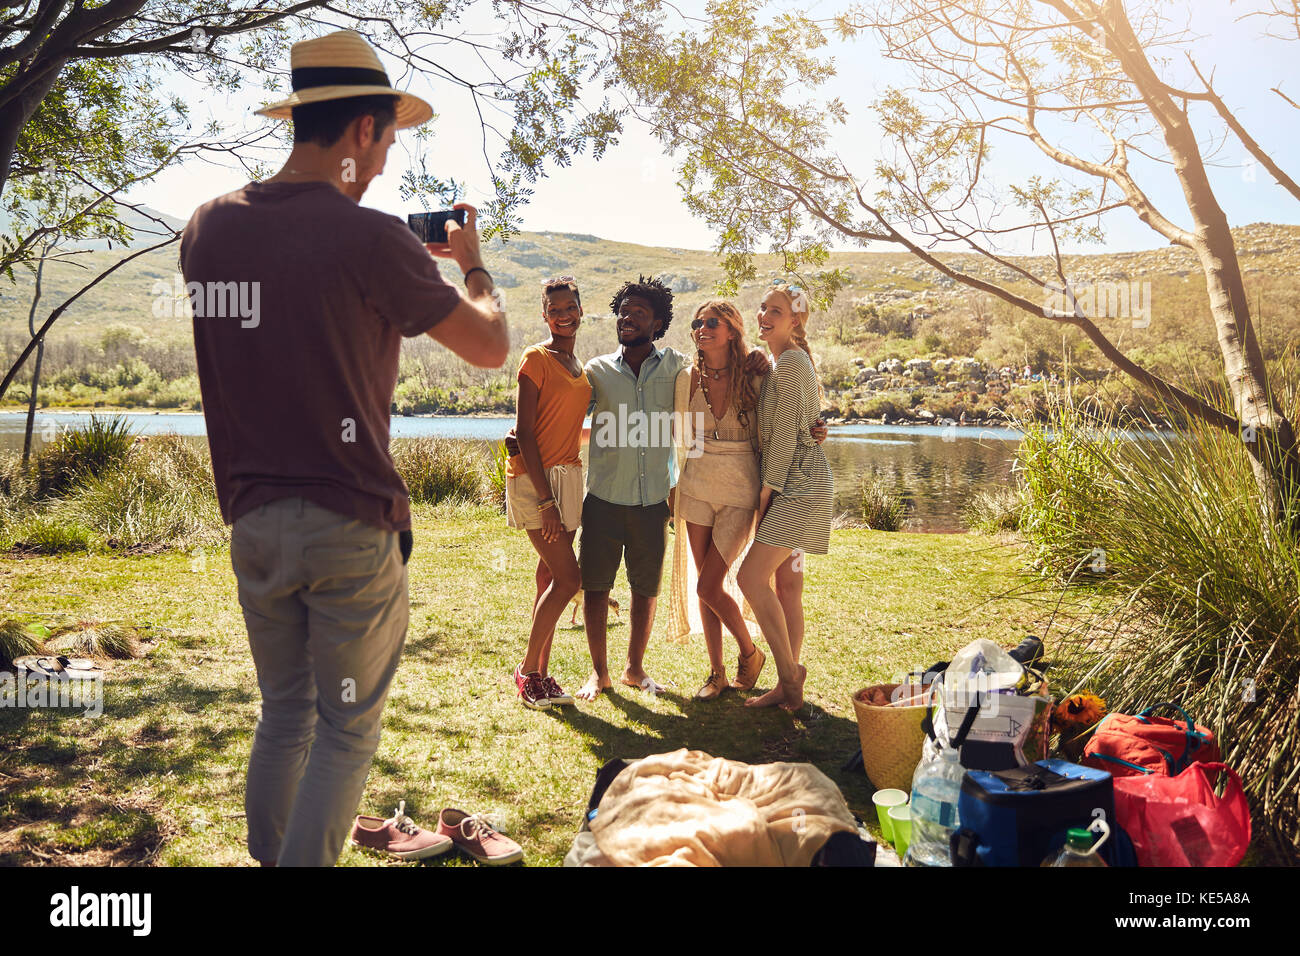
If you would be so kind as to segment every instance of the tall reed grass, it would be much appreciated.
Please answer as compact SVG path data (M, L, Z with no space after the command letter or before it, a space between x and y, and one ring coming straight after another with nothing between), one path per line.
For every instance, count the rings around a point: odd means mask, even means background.
M975 491L963 507L963 521L969 529L988 534L1019 529L1022 517L1023 503L1021 495L1018 490L1003 485Z
M23 624L14 620L0 620L0 668L11 668L15 659L23 656L40 653L43 648L42 639L35 635Z
M64 432L32 458L30 471L37 496L60 495L85 480L105 474L126 460L136 439L123 416L114 416L106 419L91 415L85 427Z
M189 549L220 544L227 536L217 503L209 455L200 444L171 433L135 440L121 419L101 420L92 417L85 429L66 433L36 456L25 470L15 454L0 459L0 548L39 553L59 553L76 551ZM415 504L455 502L504 506L505 458L504 445L443 438L393 440L390 451Z
M169 433L145 440L118 468L85 482L58 512L76 524L92 529L108 548L131 550L165 548L187 549L215 545L225 540L226 534L218 506L208 455L191 441Z
M1105 599L1077 621L1061 639L1055 675L1076 689L1087 687L1105 696L1111 710L1132 713L1154 703L1174 700L1217 734L1225 759L1243 778L1259 824L1264 824L1275 847L1300 852L1300 538L1294 530L1300 510L1300 489L1288 489L1281 515L1264 507L1242 438L1193 419L1176 433L1150 432L1140 436L1097 422L1066 393L1054 397L1045 424L1027 422L1018 465L1026 500L1019 528L1033 545L1035 566L1054 583L1088 581L1088 593ZM1300 405L1288 389L1288 410L1294 422Z
M911 507L904 499L896 495L880 475L874 473L861 477L855 498L853 510L837 515L834 524L835 528L863 528L882 531L899 531L904 528L911 513Z
M398 471L407 485L412 503L435 504L446 501L477 504L490 502L493 496L493 481L489 474L492 464L486 447L480 442L434 437L396 439L391 443L390 451Z

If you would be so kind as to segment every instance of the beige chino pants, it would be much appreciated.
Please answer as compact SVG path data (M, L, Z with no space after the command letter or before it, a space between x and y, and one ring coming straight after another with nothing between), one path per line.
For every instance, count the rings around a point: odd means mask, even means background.
M404 642L409 613L407 568L400 551L398 533L382 530L296 497L272 501L239 518L233 527L231 555L262 700L248 768L245 802L250 856L284 866L332 866L337 860L352 823L379 740L382 711Z

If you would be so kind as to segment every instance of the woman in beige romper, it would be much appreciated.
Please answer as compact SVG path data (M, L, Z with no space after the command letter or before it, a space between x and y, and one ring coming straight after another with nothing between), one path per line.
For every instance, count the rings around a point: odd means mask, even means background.
M716 699L726 688L752 689L767 658L752 639L741 608L739 589L728 578L730 569L751 541L760 489L757 424L757 380L743 371L748 348L744 341L742 317L731 303L715 300L699 307L692 323L692 336L698 348L695 367L681 371L678 381L677 410L680 414L679 479L675 492L675 516L684 527L697 571L700 627L705 636L710 665L710 674L696 696L700 699ZM679 526L673 585L674 617L679 635L690 632L686 564ZM728 683L723 655L722 625L732 633L740 647L736 679Z

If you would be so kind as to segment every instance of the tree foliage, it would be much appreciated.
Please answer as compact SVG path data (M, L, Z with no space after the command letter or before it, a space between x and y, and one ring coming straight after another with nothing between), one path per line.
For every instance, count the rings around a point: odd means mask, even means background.
M1227 216L1211 184L1204 144L1232 136L1298 201L1300 188L1213 88L1213 73L1194 59L1191 31L1173 24L1167 3L1111 0L891 0L856 6L828 21L792 13L766 14L758 0L713 0L703 24L660 20L656 35L629 38L620 74L666 147L683 155L682 180L690 207L712 225L733 284L753 277L752 256L765 245L793 267L822 263L829 243L886 243L906 249L951 279L1022 310L1079 329L1108 361L1159 397L1218 427L1265 436L1248 449L1258 464L1262 491L1274 480L1300 481L1300 460L1294 430L1271 392ZM1133 215L1169 242L1194 252L1203 271L1235 415L1134 362L1076 302L1077 283L1065 271L1062 243L1100 241L1115 214ZM850 119L846 104L823 92L835 65L824 52L831 36L846 42L874 39L910 80L887 89L872 103L885 158L865 170L835 151L835 132ZM1008 147L1041 155L1034 172L1017 182L993 175L994 150ZM1008 283L950 269L942 251L975 252L1014 280ZM1174 213L1153 203L1146 176L1162 177L1183 195L1187 208ZM1252 8L1275 28L1286 29L1290 0L1264 0ZM1047 241L1051 254L1029 259L1008 255L1019 237L1032 235ZM1031 299L1013 286L1027 280L1045 294ZM1062 297L1063 307L1044 304L1049 295Z

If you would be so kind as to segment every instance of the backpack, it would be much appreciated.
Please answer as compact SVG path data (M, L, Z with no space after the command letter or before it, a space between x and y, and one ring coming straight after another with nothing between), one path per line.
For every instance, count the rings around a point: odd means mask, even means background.
M952 835L952 861L954 866L1039 866L1049 853L1064 846L1068 828L1088 826L1099 814L1110 829L1111 837L1096 851L1109 866L1137 866L1131 841L1115 819L1111 773L1052 758L1022 767L994 772L969 769L964 776L958 803L959 829Z
M1111 714L1104 718L1085 747L1081 763L1087 766L1107 770L1116 776L1155 774L1166 776L1178 776L1191 762L1219 762L1220 751L1209 729L1195 724L1190 716L1176 704L1168 702L1150 706L1136 715ZM1152 712L1161 707L1173 707L1182 715L1183 721L1151 716Z

